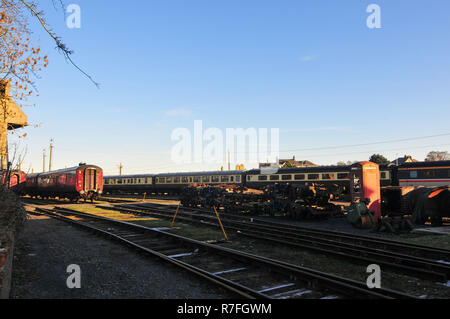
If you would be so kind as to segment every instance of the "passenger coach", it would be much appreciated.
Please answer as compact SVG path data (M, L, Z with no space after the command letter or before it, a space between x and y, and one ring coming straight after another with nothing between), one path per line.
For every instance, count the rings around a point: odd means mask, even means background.
M255 169L247 171L223 171L176 173L149 175L112 176L105 178L105 193L157 193L161 194L170 193L180 193L184 187L195 185L209 185L213 186L222 185L233 185L256 189L262 189L269 185L282 184L312 185L317 184L332 187L337 191L347 194L350 186L350 166L322 166L318 167L290 168L280 168L270 173L263 169ZM450 186L450 160L441 162L424 162L408 163L398 166L385 164L380 166L380 183L381 187L392 186Z
M80 199L89 200L93 200L103 193L103 171L99 166L89 165L82 163L76 167L43 173L27 175L24 191L25 195L33 197L50 198L67 198L76 201Z
M2 185L4 185L9 189L17 193L18 194L22 194L23 192L23 188L26 182L26 175L23 171L15 170L14 171L10 171L9 175L9 179L10 180L6 181L6 171L0 171L0 175L2 176L1 182L2 180Z
M153 175L138 175L116 176L109 176L105 177L105 186L104 191L109 194L120 193L149 193L170 194L174 193L179 194L183 188L192 185L242 185L244 171L215 171L213 172L196 172L172 173Z
M259 169L248 171L246 175L246 187L260 189L266 186L265 185L285 183L305 185L311 185L315 183L319 183L325 185L335 185L342 186L344 190L349 188L349 166L322 166L320 167L290 168L282 168L272 174L266 174L264 171Z
M180 193L182 189L190 185L209 185L213 186L222 185L235 185L240 186L242 182L242 171L215 171L211 172L197 172L183 173L161 174L155 175L155 191L160 193L171 192Z
M398 181L398 186L424 186L429 187L446 186L450 185L450 161L438 161L434 162L425 162L407 163L398 167L395 173Z
M154 189L153 183L155 175L147 175L138 175L116 176L108 176L104 178L104 192L109 194L124 193L153 193Z

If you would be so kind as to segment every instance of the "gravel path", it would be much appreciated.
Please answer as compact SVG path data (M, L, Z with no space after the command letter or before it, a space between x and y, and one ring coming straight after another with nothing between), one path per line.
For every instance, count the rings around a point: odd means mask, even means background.
M189 273L151 257L147 257L119 244L76 228L66 223L52 219L37 217L32 217L27 222L25 227L17 239L14 258L11 299L95 299L99 298L114 299L118 298L123 299L137 298L154 299L222 299L236 298L236 296L224 290L206 282ZM66 280L70 274L66 273L66 268L73 263L81 267L81 289L69 289L66 285Z

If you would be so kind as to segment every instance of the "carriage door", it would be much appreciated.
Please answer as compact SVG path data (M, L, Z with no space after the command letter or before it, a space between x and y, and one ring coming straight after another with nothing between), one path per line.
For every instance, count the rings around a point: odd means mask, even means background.
M87 169L85 170L84 179L84 190L86 191L95 190L96 188L96 171L93 169Z
M18 175L15 174L10 176L10 180L9 187L11 188L17 186L19 183L19 179Z
M350 176L350 182L351 198L352 202L360 202L364 200L363 196L363 192L362 181L363 177L362 172L362 168L359 166L355 165L351 167Z

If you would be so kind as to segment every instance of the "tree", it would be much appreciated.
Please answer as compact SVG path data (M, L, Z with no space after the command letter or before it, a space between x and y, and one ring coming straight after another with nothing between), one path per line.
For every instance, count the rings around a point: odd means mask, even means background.
M346 162L342 161L340 161L336 164L339 166L346 166L347 165Z
M28 22L28 18L36 19L42 28L51 38L55 42L57 50L64 56L66 60L82 73L98 87L98 85L90 76L74 63L71 57L73 53L50 28L47 23L43 12L39 10L37 3L32 0L1 0L0 5L0 154L3 163L7 157L8 159L6 140L8 126L11 110L16 109L13 105L15 102L21 108L24 101L36 91L34 79L39 78L40 73L48 64L48 60L47 56L42 56L41 50L32 39L32 33ZM65 12L65 9L62 0L58 1Z
M387 159L387 158L382 155L378 154L375 154L371 156L369 160L371 162L379 164L387 164L391 162Z
M430 162L435 161L439 161L450 160L450 155L448 151L431 151L427 156L425 160L426 161Z
M17 109L15 102L20 106L23 101L33 93L34 87L33 78L38 77L40 71L48 65L48 61L47 57L40 54L40 48L33 44L30 37L27 20L16 1L2 0L0 6L0 155L2 158L2 167L5 167L7 155L7 132L10 127L8 127L11 118L20 113Z

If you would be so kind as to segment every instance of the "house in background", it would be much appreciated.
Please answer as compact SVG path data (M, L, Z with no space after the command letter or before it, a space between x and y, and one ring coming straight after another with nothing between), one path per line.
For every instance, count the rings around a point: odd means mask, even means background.
M396 165L401 165L407 163L411 163L420 162L417 160L412 158L412 156L408 155L404 155L406 156L397 159L391 162L391 164Z
M319 166L307 160L299 161L297 161L295 156L294 155L293 159L280 159L278 163L279 168L298 167L316 167ZM269 167L272 165L269 163L260 163L258 168L262 169L261 168Z

